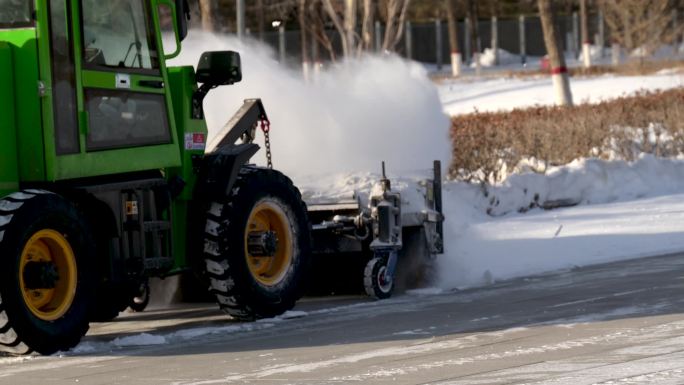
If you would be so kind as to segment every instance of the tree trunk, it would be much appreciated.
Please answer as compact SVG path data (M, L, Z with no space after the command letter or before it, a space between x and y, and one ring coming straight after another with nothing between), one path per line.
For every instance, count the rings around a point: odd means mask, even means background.
M340 36L343 50L343 54L345 57L349 57L351 52L351 48L348 41L345 26L339 16L336 12L332 2L332 0L322 0L325 10L333 24Z
M374 42L374 32L375 10L375 5L373 0L363 0L363 8L362 35L361 34L362 41L362 49L368 51L372 51Z
M467 9L468 17L470 21L469 25L470 29L471 48L473 53L473 60L475 64L476 68L476 72L479 76L481 70L480 55L480 50L478 28L478 21L477 0L468 0L467 5Z
M214 15L213 4L213 0L199 0L200 14L202 28L204 31L213 32L215 31Z
M549 58L555 95L556 93L556 103L559 105L572 106L572 97L570 89L568 74L564 57L561 51L557 31L554 22L554 14L551 0L538 0L538 4L544 37L545 44Z
M320 53L321 46L327 51L331 61L335 62L337 58L332 42L327 33L324 22L326 12L323 2L309 2L309 14L312 18L312 23L305 24L311 33L311 37L314 42L312 50L315 64L314 74L318 73L322 64Z
M580 16L581 38L582 43L583 63L585 68L590 68L591 66L590 40L588 28L588 21L587 0L580 0Z
M386 28L382 50L387 51L394 52L398 43L400 42L403 35L408 7L410 4L410 0L387 0L387 19Z
M303 76L306 82L310 77L310 71L311 65L309 55L308 32L305 26L307 21L307 13L306 0L298 0L298 16L300 27L300 40L301 44L302 66Z
M461 64L462 58L459 50L458 37L458 25L454 2L456 0L444 0L445 3L448 21L448 29L451 57L452 73L455 77L460 75L461 71Z
M350 52L354 50L357 45L356 42L357 0L345 0L345 18L344 23L345 35Z
M259 40L263 41L265 32L265 12L263 0L256 0L256 14Z
M499 4L498 0L490 0L490 10L492 15L491 20L491 41L490 45L493 52L494 58L494 65L497 66L499 65L499 46L498 23Z

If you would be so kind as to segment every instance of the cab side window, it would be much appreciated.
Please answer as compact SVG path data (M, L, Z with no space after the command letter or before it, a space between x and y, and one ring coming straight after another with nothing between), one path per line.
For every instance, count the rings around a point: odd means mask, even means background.
M29 26L33 24L31 16L32 11L31 0L0 0L0 28L9 28Z

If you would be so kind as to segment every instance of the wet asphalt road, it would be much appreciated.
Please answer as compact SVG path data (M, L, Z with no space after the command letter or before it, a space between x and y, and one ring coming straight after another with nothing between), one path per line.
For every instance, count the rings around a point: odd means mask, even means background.
M363 297L304 298L288 319L275 319L252 323L231 322L211 305L195 305L124 315L114 322L95 324L76 352L48 357L0 357L0 384L216 384L235 383L294 384L383 383L412 384L684 384L684 255L670 255L576 269L562 273L508 281L484 288L436 294L405 294L384 302L372 302Z

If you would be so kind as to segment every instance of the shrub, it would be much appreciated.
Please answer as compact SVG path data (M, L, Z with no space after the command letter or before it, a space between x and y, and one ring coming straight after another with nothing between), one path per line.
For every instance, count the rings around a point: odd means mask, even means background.
M641 152L651 153L657 156L674 156L684 153L684 88L679 88L662 92L642 93L635 96L620 98L596 104L588 104L571 107L539 107L515 110L508 112L480 113L458 116L452 119L451 136L453 147L453 158L449 173L452 178L480 182L499 182L510 172L524 167L543 173L548 166L566 164L580 157L618 158L632 161Z

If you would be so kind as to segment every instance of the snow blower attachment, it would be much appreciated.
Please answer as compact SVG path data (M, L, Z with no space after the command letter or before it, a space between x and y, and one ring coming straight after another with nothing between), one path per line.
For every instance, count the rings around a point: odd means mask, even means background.
M423 180L420 184L423 200L421 209L403 207L400 192L392 191L391 182L386 176L384 161L382 165L382 178L366 198L358 191L351 200L326 201L320 200L308 202L309 216L313 224L312 229L315 258L320 259L349 254L362 254L366 261L363 276L364 289L369 296L379 299L389 298L395 286L395 275L400 256L404 258L420 258L425 256L403 252L405 244L403 234L409 232L418 232L419 249L432 256L443 253L443 235L442 224L443 220L441 196L441 162L434 161L432 178Z

